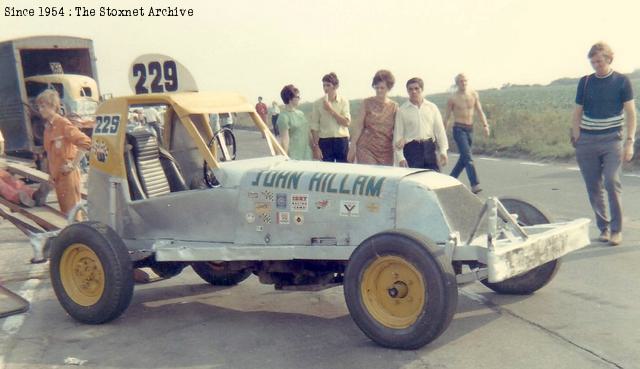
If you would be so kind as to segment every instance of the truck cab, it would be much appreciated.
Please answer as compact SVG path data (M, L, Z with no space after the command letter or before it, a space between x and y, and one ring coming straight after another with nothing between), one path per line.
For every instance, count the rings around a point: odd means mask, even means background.
M60 96L63 110L62 113L68 117L78 117L83 120L93 120L99 101L99 94L97 82L91 78L83 75L67 74L51 74L34 76L25 78L25 87L30 104L33 104L37 95L46 89L55 89Z

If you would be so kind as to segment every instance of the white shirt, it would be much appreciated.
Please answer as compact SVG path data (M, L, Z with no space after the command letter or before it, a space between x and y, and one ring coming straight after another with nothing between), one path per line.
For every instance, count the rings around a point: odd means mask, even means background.
M146 123L150 123L154 122L161 123L161 119L159 114L156 110L155 108L145 108L144 111L144 116Z
M311 115L310 126L310 130L318 132L319 138L331 138L350 137L349 127L340 125L337 121L324 107L324 101L327 97L326 96L314 102ZM336 101L330 101L331 105L336 112L351 121L350 106L349 100L337 94Z
M270 114L270 115L275 116L273 115L278 115L280 114L280 110L278 106L277 105L269 108Z
M448 150L448 142L441 114L436 105L424 99L419 107L409 101L401 105L396 115L393 141L394 145L404 138L405 144L415 140L425 140L431 138L435 140L437 150L439 154L446 154ZM396 149L396 155L399 161L405 160L403 149Z
M234 124L233 123L233 120L232 113L227 113L219 117L220 123L220 125L223 127Z

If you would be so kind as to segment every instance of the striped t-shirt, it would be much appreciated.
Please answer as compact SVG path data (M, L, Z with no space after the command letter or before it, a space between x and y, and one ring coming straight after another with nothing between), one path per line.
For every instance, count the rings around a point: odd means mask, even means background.
M622 74L613 71L605 77L598 77L594 74L587 76L581 78L578 85L576 97L576 103L583 106L583 114L580 129L594 133L607 133L620 130L624 123L623 104L628 101L633 100L633 91L629 78Z

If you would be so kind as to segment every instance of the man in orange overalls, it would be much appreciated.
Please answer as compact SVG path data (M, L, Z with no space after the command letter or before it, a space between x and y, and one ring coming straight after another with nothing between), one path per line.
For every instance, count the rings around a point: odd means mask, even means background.
M79 165L84 155L91 147L91 139L83 133L67 119L59 114L60 108L60 98L57 91L48 89L38 95L36 102L39 112L46 122L44 134L44 146L49 163L50 180L55 188L61 212L67 215L81 199L81 181Z

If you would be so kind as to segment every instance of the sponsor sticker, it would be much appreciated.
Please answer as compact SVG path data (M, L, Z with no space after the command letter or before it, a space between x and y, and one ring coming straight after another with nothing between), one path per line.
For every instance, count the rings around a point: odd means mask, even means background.
M300 225L304 224L304 216L301 214L298 214L294 215L294 222L296 225Z
M255 205L255 212L258 214L270 213L272 209L272 207L271 203L263 202L256 202Z
M380 204L371 202L367 204L367 210L372 213L378 213L380 210Z
M252 213L247 213L245 216L247 223L251 224L255 222L255 215Z
M260 215L264 224L271 224L272 222L272 215L269 213L264 213Z
M328 207L330 203L331 202L327 199L322 199L324 200L319 200L315 202L315 205L316 209L324 209Z
M96 159L100 162L104 163L108 160L109 152L106 142L103 141L98 139L94 143L92 147L92 149L95 155Z
M277 223L282 225L286 225L290 224L290 213L288 212L278 212L277 215Z
M257 192L248 192L248 198L253 199L257 199L259 195Z
M347 200L343 200L341 201L340 210L340 216L353 217L359 217L360 210L359 205L359 201Z
M306 212L308 211L309 195L307 194L292 194L291 197L291 205L290 207L292 211Z
M288 207L288 201L287 194L285 193L277 193L276 196L276 208L286 210Z
M274 194L273 192L268 190L265 190L261 192L262 195L265 200L270 202L274 201Z
M264 229L265 228L261 225L257 226L256 227L256 231L258 232L262 232Z

